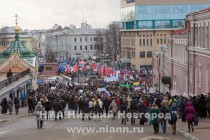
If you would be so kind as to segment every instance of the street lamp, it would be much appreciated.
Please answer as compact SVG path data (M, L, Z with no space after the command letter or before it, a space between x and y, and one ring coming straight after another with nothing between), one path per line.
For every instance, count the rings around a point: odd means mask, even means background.
M157 58L158 64L157 62L158 70L158 90L160 94L160 58L161 52L156 52L155 55Z

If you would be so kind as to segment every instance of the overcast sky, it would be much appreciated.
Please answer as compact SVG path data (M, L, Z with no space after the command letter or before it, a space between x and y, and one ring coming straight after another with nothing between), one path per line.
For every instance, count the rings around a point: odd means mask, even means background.
M83 20L83 17L90 24L94 27L106 27L109 22L113 21L120 20L120 0L0 0L1 4L0 13L1 13L0 20L0 26L15 26L15 19L14 17L17 13L19 17L19 26L23 29L48 29L52 27L56 23L63 26L70 26L68 25L73 24L80 28L80 24Z

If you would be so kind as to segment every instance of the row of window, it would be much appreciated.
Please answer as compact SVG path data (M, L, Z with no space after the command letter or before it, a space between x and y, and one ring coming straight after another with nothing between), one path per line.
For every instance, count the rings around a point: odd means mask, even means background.
M148 52L142 51L140 53L140 58L146 58L146 52L147 54L147 58L152 58L152 51L146 51Z
M140 51L139 56L141 58L152 58L152 51L148 51L146 52L144 51ZM135 51L130 51L132 52L128 51L127 52L127 57L128 59L133 58L137 57L135 55ZM123 56L125 56L126 51L123 51Z
M152 41L153 43L152 39L140 39L139 42L140 47L144 46L142 47L148 46L152 46L153 45Z
M74 42L79 42L77 41L83 42L88 42L88 38L86 37L87 38L82 39L84 38L77 39L79 38L74 38ZM94 40L91 36L90 41L91 42L93 42L93 40L96 41L98 41L98 38L96 37L94 37ZM103 39L102 38L102 40L103 40ZM84 40L85 41L83 41L83 40Z
M78 46L74 46L74 50L78 50L83 50L83 46L79 46L79 49L76 47ZM90 50L94 50L92 49L96 50L96 46L95 45L93 49L93 45L90 45ZM88 50L88 46L85 46L84 50Z
M133 36L134 35L135 37L135 34L140 37L147 37L160 36L165 36L165 37L168 35L164 34L153 34L155 35L151 34L142 34L139 32L122 32L122 36L127 35L128 36L132 35Z

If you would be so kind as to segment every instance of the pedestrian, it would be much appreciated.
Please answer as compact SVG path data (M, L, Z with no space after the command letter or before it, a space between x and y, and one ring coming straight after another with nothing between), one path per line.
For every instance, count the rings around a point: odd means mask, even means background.
M138 107L138 101L136 97L132 97L132 99L130 103L130 111L132 116L131 117L131 125L135 125L135 116L136 118L135 114L137 113Z
M11 82L11 78L13 75L12 70L11 72L11 68L7 73L7 77L10 84Z
M7 98L3 98L1 102L1 110L2 108L1 112L2 114L6 114L7 112Z
M20 104L19 99L16 97L15 96L14 102L16 115L19 114L19 110Z
M160 112L157 105L156 104L152 104L152 106L150 110L151 122L153 126L154 131L154 135L155 134L159 133L159 129L158 116L159 112Z
M53 110L52 109L52 104L51 103L47 98L45 104L45 109L47 117L47 120L50 119L49 116L49 111Z
M208 96L206 99L206 107L208 114L208 118L210 118L210 93L209 91Z
M140 116L140 123L138 124L143 125L144 125L144 124L146 121L145 113L147 112L147 109L145 105L143 100L140 100L140 102L138 106L138 111L140 115L139 118Z
M161 105L160 112L161 113L163 114L163 118L159 118L159 122L161 125L163 132L164 133L166 133L166 128L167 120L166 116L168 112L169 114L169 110L164 103Z
M126 125L126 123L128 120L127 116L126 118L127 113L128 101L127 102L125 95L122 100L121 107L121 112L123 115L121 123L122 124Z
M191 102L189 101L187 101L185 110L186 114L186 119L188 123L188 128L189 132L190 132L192 128L192 132L194 132L193 124L195 115L195 111L194 107L193 107Z
M178 116L178 111L176 105L175 101L174 104L173 102L170 108L170 112L171 116L170 120L169 120L172 128L173 134L176 134L176 124Z
M100 121L100 106L98 101L97 100L94 108L95 114L95 122L98 117Z
M13 108L13 103L11 99L10 97L7 103L7 106L10 113L11 114L12 114Z
M114 99L113 98L112 102L109 107L109 110L111 110L113 114L113 118L115 121L115 117L117 113L118 109L117 105Z

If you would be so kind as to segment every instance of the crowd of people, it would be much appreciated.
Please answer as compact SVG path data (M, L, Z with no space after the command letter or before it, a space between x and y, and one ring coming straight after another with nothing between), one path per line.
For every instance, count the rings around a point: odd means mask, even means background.
M27 100L28 108L28 113L34 113L36 110L36 105L42 105L47 115L47 120L50 119L49 111L54 111L55 115L55 121L63 119L66 117L65 113L65 109L74 110L75 114L82 113L82 120L86 119L85 114L89 114L87 119L92 120L93 114L99 114L99 121L100 119L100 115L104 114L108 115L109 113L113 113L113 119L116 119L119 110L122 113L132 113L131 119L126 117L122 117L121 122L122 125L126 125L130 121L132 126L138 124L143 125L148 124L153 126L155 135L160 132L159 127L162 129L163 133L166 133L167 129L165 128L168 122L171 126L174 134L176 134L176 123L178 118L181 118L183 122L188 122L189 133L194 131L193 126L198 125L198 117L203 118L210 117L210 93L206 96L202 94L198 96L189 97L177 96L172 96L168 93L163 94L157 92L153 93L149 93L149 89L150 87L146 80L139 79L138 81L134 80L122 81L109 82L107 83L103 81L95 79L96 80L90 80L87 85L81 84L72 84L71 82L63 83L56 81L39 86L39 88L30 92L29 92ZM5 97L1 102L1 113L7 113L7 109L12 114L13 103L10 98L8 101ZM147 113L157 115L161 113L165 115L168 113L170 114L170 119L164 118L153 117L148 119L146 116ZM20 102L16 97L14 103L15 108L17 115L20 106ZM103 93L103 91L99 91L97 90L102 87L107 89L108 95ZM133 115L135 113L139 113L144 114L137 119ZM140 90L136 90L135 82L139 83ZM139 119L137 124L136 120Z

